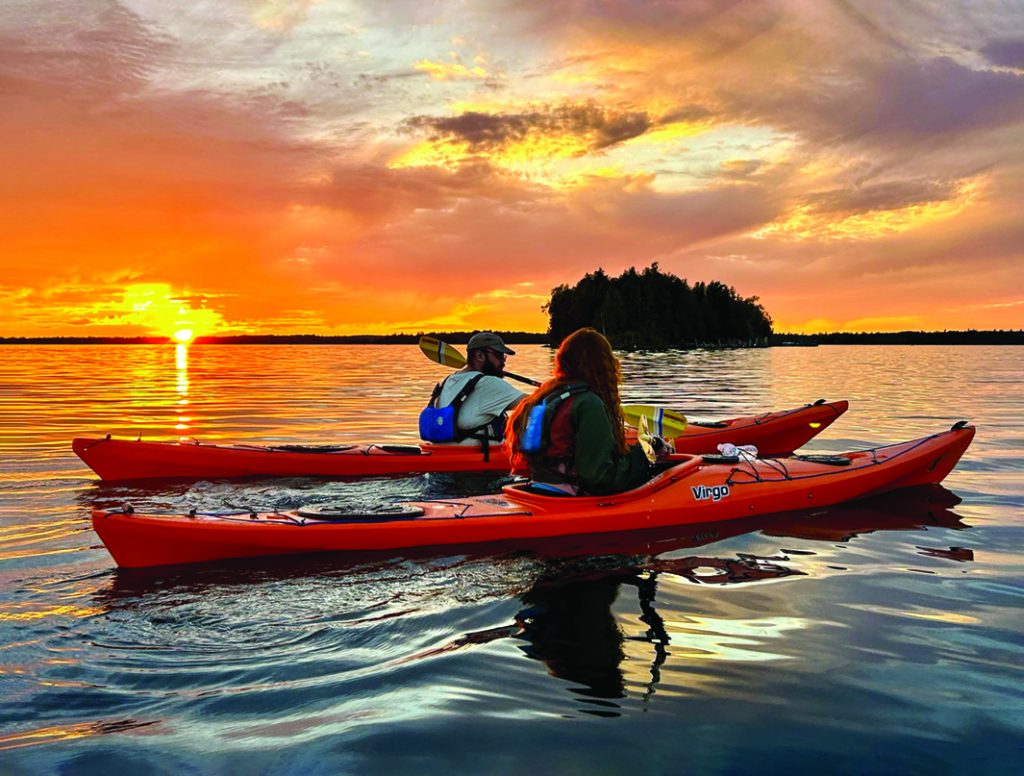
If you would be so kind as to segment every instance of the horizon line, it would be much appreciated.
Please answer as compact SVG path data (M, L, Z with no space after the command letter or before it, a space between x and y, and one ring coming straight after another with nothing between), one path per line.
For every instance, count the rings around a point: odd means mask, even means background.
M469 339L478 330L402 332L387 334L262 334L199 335L187 343L177 342L173 336L147 335L52 335L30 336L0 336L0 344L66 343L101 343L116 344L120 342L143 344L229 344L243 340L331 340L336 341L413 339L427 335L442 335L452 340ZM766 339L826 337L869 337L984 335L1024 335L1024 329L969 329L913 330L908 329L897 331L827 331L808 333L786 332L774 332ZM516 337L527 338L532 341L519 344L533 344L547 337L549 332L489 329L501 334L512 343ZM708 343L716 342L709 338Z

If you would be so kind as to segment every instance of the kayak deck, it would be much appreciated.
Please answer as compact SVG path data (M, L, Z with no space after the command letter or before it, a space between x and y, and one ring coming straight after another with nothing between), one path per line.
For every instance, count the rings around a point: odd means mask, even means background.
M795 457L730 463L707 463L701 456L677 455L677 463L638 489L615 495L578 497L541 495L522 485L506 486L499 495L401 503L382 512L342 513L328 518L329 510L250 514L139 515L129 510L93 510L92 525L120 567L133 568L298 553L387 550L527 540L628 531L722 521L836 504L903 488L937 483L946 477L965 452L976 432L972 426L958 424L950 431L898 444L845 454L841 465Z
M215 445L192 440L172 442L121 440L109 438L75 438L73 442L73 451L105 481L172 479L229 479L249 477L356 477L427 472L508 471L508 458L500 446L492 447L487 458L479 447L451 445L356 444L333 446L303 446Z
M435 472L509 472L507 451L500 444L491 447L487 455L477 446L432 444L412 445L405 444L297 445L219 445L190 440L170 442L114 439L110 437L82 437L72 440L73 451L104 481L151 479L225 479L251 477L363 477ZM718 444L755 445L762 455L781 455L796 450L842 415L848 408L847 401L819 402L789 410L732 419L711 424L690 423L682 434L672 439L679 453L714 453Z

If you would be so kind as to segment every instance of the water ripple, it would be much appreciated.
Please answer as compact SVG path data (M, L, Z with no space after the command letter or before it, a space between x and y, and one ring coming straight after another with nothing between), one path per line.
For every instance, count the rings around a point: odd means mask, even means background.
M434 475L345 482L301 479L123 485L99 483L69 450L75 435L293 443L414 440L418 412L443 372L411 347L46 347L5 348L0 359L0 752L14 772L96 772L118 762L157 772L452 772L536 772L538 751L554 771L621 771L681 762L708 772L733 772L752 763L893 763L893 770L975 769L978 751L995 770L1019 759L1024 711L1018 692L1024 569L1021 541L1024 355L1021 348L838 347L623 353L624 400L660 403L706 421L825 399L849 398L851 410L808 447L818 452L842 451L932 432L967 417L980 428L975 444L941 489L762 520L628 537L599 537L531 548L296 558L147 573L116 571L89 526L89 509L129 502L144 511L285 509L305 503L382 501L488 492L499 486L499 478ZM512 368L536 378L550 374L552 351L524 345Z

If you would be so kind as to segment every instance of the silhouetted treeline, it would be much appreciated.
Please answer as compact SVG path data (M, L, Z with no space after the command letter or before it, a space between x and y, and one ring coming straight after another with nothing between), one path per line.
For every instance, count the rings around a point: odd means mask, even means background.
M972 330L952 331L947 330L931 332L918 331L855 333L828 333L807 335L797 334L774 334L771 339L771 344L777 346L794 345L811 346L821 344L851 344L972 345L1017 345L1024 344L1024 330Z
M417 344L423 333L411 334L369 335L258 335L202 336L195 338L191 344L258 344L262 345L309 344ZM167 337L0 337L0 345L37 344L81 344L85 345L106 344L129 345L176 344L176 340ZM506 343L525 344L538 344L547 343L546 333L530 332L500 331L500 335ZM456 332L430 333L434 337L451 344L466 344L474 332Z
M686 280L660 270L656 262L641 272L632 267L617 278L611 278L601 269L586 275L573 287L562 285L552 290L550 300L544 307L549 316L549 340L555 346L579 327L590 326L605 334L615 347L656 349L719 346L741 346L766 345L772 334L772 320L756 297L743 298L731 287L717 281L695 283L692 287Z

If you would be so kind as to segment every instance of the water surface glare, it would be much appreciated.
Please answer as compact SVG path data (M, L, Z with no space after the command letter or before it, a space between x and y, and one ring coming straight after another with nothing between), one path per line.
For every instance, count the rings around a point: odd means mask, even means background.
M257 443L415 442L417 415L443 371L412 346L13 346L0 349L0 773L91 773L128 765L146 773L664 773L802 772L813 768L832 773L1003 773L1024 761L1024 542L1024 348L863 346L623 354L626 401L664 404L702 421L792 407L821 398L850 400L850 411L807 447L810 452L838 452L926 435L966 418L978 426L976 441L942 488L903 493L820 511L623 537L563 541L525 552L506 547L399 554L311 556L146 573L118 571L88 523L90 507L130 501L140 510L284 509L315 501L374 501L487 492L501 484L491 476L426 475L347 482L305 479L104 485L71 453L70 438L90 435ZM550 373L551 350L521 345L508 368L538 378Z

